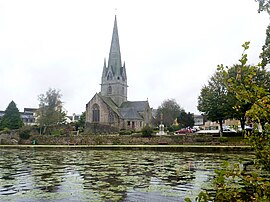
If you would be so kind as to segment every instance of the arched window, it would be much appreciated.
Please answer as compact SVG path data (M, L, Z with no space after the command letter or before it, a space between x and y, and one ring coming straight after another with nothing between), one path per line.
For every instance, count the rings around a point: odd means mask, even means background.
M112 87L110 85L108 88L108 94L112 94Z
M99 122L100 120L100 113L99 106L96 104L94 104L92 108L92 118L93 122Z
M112 80L112 73L110 71L107 77L107 80Z
M113 112L110 111L108 116L110 117L108 117L109 123L113 123L114 121L114 117Z
M126 93L125 92L124 87L122 87L122 94Z

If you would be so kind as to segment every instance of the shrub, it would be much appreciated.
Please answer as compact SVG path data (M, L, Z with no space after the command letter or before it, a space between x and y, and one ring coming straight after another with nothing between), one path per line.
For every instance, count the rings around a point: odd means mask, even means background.
M29 126L23 126L23 127L19 129L19 137L22 139L29 139L31 132L32 128Z
M5 128L0 132L3 133L10 133L10 129L9 128Z
M153 128L148 125L147 125L142 129L141 133L142 131L142 137L151 137L153 132Z
M134 131L128 130L121 130L119 133L119 135L131 135L133 132Z
M220 137L219 140L219 142L224 142L222 143L227 142L228 142L228 138L226 137Z

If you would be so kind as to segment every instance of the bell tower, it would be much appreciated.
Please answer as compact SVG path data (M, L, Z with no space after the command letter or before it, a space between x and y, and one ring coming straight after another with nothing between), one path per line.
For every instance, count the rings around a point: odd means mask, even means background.
M109 56L108 65L105 58L104 63L101 82L101 95L109 97L114 101L117 106L119 106L125 101L127 101L127 78L126 73L125 62L122 67L119 39L116 15L115 17L113 31L111 44Z

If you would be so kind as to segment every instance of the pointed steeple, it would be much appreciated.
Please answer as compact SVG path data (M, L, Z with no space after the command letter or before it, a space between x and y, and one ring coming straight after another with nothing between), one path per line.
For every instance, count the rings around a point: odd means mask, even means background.
M121 74L121 65L122 67L121 58L120 48L118 32L117 23L116 14L115 16L114 25L111 44L110 50L108 63L108 67L110 67L111 66L115 75L117 75L117 76Z
M125 64L122 66L121 56L118 32L116 15L115 17L113 31L109 57L108 61L104 60L103 73L102 72L101 87L101 95L103 96L110 97L117 106L121 106L123 102L127 101L127 78Z
M106 58L104 58L104 63L102 75L102 80L105 79L107 73L106 62Z

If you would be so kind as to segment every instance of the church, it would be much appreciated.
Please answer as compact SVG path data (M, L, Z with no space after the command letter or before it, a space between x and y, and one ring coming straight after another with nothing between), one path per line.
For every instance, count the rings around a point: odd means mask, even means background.
M125 61L122 65L120 47L117 24L117 20L115 15L113 31L109 55L108 64L105 58L101 80L101 92L95 94L91 100L86 105L86 129L96 132L115 132L123 129L126 130L133 130L138 131L148 124L151 124L152 118L152 109L150 108L148 100L144 101L128 101L127 96L127 75Z

